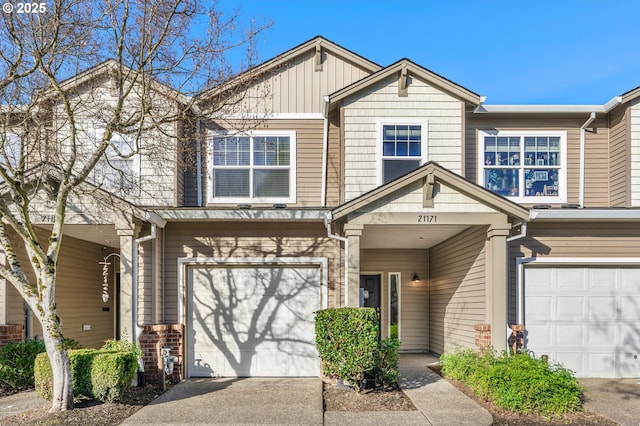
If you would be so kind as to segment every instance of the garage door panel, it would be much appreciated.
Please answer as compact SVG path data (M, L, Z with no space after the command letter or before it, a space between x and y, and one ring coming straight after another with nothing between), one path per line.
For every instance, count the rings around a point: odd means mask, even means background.
M614 321L616 318L616 296L595 296L587 298L589 307L588 316L588 321Z
M585 311L584 306L585 301L583 296L557 296L555 299L555 315L552 314L551 318L547 317L547 319L555 319L563 321L579 319L584 318Z
M319 372L319 361L315 346L314 312L319 309L321 276L319 268L314 266L273 267L240 266L190 267L189 276L192 297L190 307L189 376L317 376Z
M524 277L525 321L527 332L527 347L537 355L548 354L550 358L565 365L580 377L640 377L640 268L620 266L526 266Z

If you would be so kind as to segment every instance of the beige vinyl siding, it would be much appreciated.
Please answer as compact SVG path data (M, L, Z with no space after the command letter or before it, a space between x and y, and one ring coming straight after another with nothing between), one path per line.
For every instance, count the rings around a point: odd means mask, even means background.
M486 323L485 253L486 227L471 227L446 241L430 249L429 274L430 350L438 355L458 344L469 348L475 348L474 324Z
M274 114L289 113L313 113L320 114L322 110L323 97L328 95L344 87L369 75L369 72L352 62L335 54L331 50L323 49L322 71L315 71L315 65L314 61L315 49L303 53L286 64L268 73L266 78L257 82L242 95L242 100L232 106L227 107L225 112L230 114L239 113Z
M369 249L360 251L360 266L361 274L381 274L381 325L383 338L388 337L389 305L389 272L401 272L401 306L400 310L401 350L406 351L429 351L429 322L428 283L428 250L410 250ZM420 281L416 284L411 281L414 273L418 274Z
M634 208L640 206L640 99L635 99L630 105L629 118L630 140L630 174L631 196L631 204Z
M588 118L588 114L569 117L562 117L542 115L534 116L481 116L477 114L468 114L466 118L466 136L467 155L465 160L466 168L466 177L474 183L478 183L478 130L521 131L537 130L544 131L567 131L567 203L579 203L580 137L580 127ZM609 139L608 124L606 118L598 117L590 126L585 135L585 207L609 207Z
M258 133L261 129L272 131L296 131L296 203L288 204L289 207L320 207L321 199L323 136L323 127L324 123L322 119L299 119L295 120L274 119L248 126L250 131ZM208 155L203 154L203 173L211 173L206 169L210 168L211 161ZM207 180L207 185L202 187L207 191L202 199L207 200L210 190L210 181ZM217 202L209 204L217 206L234 206L238 203L225 204ZM210 133L207 140L209 144L214 133ZM246 200L253 205L257 205L257 203Z
M610 203L611 207L625 207L629 205L629 194L630 190L629 181L630 172L629 167L629 152L628 119L627 114L629 110L625 107L616 109L610 113L610 174Z
M398 86L397 77L391 77L381 81L346 99L344 105L345 169L345 199L348 201L378 186L377 171L380 167L380 151L378 137L378 124L380 120L422 123L427 122L428 135L423 136L423 143L427 143L427 158L422 161L437 161L440 165L461 174L462 160L462 102L454 97L412 76L408 91L408 97L398 97Z
M107 303L102 302L102 266L97 263L114 250L110 248L105 249L100 245L66 236L64 236L58 263L56 293L57 311L62 321L62 330L64 337L78 340L84 348L101 347L105 340L114 337L115 299L115 287L113 279L108 280L110 297ZM24 307L22 299L16 290L10 285L7 304L10 308L8 323L24 324ZM30 268L24 246L19 242L14 246L30 281L35 282L35 276ZM33 316L33 336L42 336L40 324ZM46 241L47 235L44 231L38 233L39 237ZM110 277L113 277L114 265L112 256L110 270ZM90 331L83 331L83 324L92 326ZM19 241L14 236L13 241ZM102 309L108 307L108 312Z
M340 272L341 255L338 241L326 238L326 229L323 223L277 223L220 222L216 223L168 223L165 229L164 282L164 322L181 322L177 317L178 301L177 265L178 259L185 257L230 258L309 257L324 257L328 258L329 306L335 306L335 302L340 296L335 294L336 287L341 285L343 271Z
M565 222L555 223L538 223L534 222L529 224L526 237L512 242L509 248L509 285L508 290L509 310L509 324L515 323L516 298L516 280L515 261L516 257L569 257L573 258L586 257L608 257L617 258L640 257L640 228L626 223L617 223L613 222L605 223L599 222L569 223Z
M339 111L334 111L330 114L329 121L327 167L326 200L326 206L333 207L340 205L340 177L342 173L341 157L340 134L341 131L339 123Z

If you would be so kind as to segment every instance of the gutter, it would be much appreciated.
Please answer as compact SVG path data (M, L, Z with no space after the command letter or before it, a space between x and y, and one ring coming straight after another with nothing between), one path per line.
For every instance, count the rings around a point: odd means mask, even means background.
M322 163L321 191L321 201L320 206L325 208L326 204L327 169L328 153L328 128L329 124L328 119L328 115L329 97L324 95L322 104L323 126L323 140Z
M579 204L580 208L584 208L584 201L585 179L585 148L586 128L595 120L596 116L596 112L591 112L589 119L580 127L580 158L579 181Z
M332 214L331 212L327 212L324 219L325 226L327 230L327 236L328 238L340 241L344 243L344 285L345 295L344 306L347 307L348 306L349 284L348 280L349 276L348 264L349 260L348 239L331 233L331 226Z

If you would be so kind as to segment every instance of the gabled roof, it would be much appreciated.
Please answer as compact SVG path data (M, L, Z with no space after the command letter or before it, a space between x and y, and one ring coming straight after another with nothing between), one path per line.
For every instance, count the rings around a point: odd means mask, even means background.
M400 73L405 67L408 73L472 105L479 105L481 102L481 97L477 94L435 73L415 63L408 59L404 58L391 65L340 90L330 95L329 99L332 104L356 93L388 77Z
M637 87L621 95L620 94L621 102L621 103L625 103L640 97L640 86Z
M342 218L370 204L399 190L416 181L431 175L438 181L481 203L520 221L529 221L529 211L524 207L471 182L441 166L432 160L415 170L370 191L337 207L332 210L334 220Z
M68 90L86 83L98 77L118 72L123 69L126 76L135 74L136 71L120 63L113 59L109 59L64 80L60 84L61 90ZM170 93L178 100L188 104L188 97L171 87L152 79L151 82L153 89L160 93ZM44 92L44 96L54 95L54 89L50 88Z
M310 50L314 50L319 47L336 54L372 73L376 72L383 67L321 36L317 36L273 58L234 77L220 85L206 91L197 96L200 101L204 101L218 94L231 89L235 86L245 83L247 79L255 78L256 75L262 75L287 63Z

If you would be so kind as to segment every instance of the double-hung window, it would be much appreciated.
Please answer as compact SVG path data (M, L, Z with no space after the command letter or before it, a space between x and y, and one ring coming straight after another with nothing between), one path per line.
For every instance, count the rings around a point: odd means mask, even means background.
M140 156L137 150L135 136L113 132L110 143L104 155L95 166L93 173L93 179L95 183L103 189L118 195L138 195L140 190ZM99 144L106 128L102 126L94 126L94 133L95 143Z
M417 168L425 162L426 156L426 131L427 127L426 123L403 123L381 122L379 126L379 130L381 151L381 163L379 177L380 175L379 184L385 184Z
M500 195L511 198L515 201L536 203L545 202L566 202L566 132L524 131L504 131L498 132L480 131L479 136L479 157L480 182L486 188Z
M268 132L264 131L246 135L215 135L211 144L211 181L210 202L295 202L295 132Z

